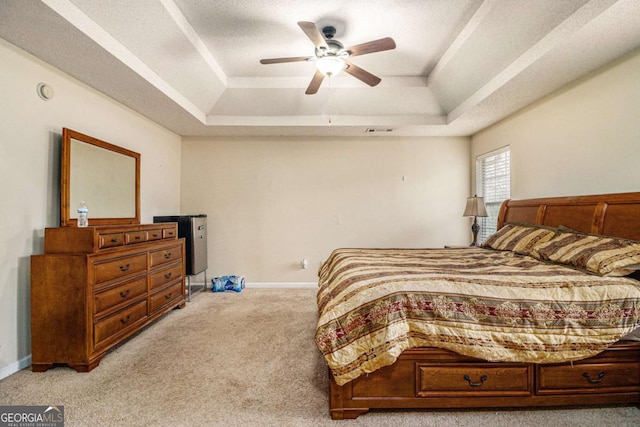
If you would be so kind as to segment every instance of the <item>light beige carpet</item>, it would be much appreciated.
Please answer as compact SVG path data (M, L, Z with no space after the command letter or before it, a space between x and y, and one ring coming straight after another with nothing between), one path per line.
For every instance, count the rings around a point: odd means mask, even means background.
M0 405L65 405L66 426L419 426L632 426L640 426L640 409L633 407L557 410L515 411L484 411L372 412L350 421L331 421L328 410L328 383L326 367L312 340L316 320L315 289L246 289L241 293L199 293L183 310L175 310L108 354L93 372L80 374L67 368L55 368L43 374L22 370L0 382Z

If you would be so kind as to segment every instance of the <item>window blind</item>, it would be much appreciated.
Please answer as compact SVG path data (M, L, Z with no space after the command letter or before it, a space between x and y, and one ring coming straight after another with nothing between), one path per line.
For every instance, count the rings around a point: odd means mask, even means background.
M500 207L503 201L510 198L510 150L508 146L477 157L476 162L476 192L478 196L483 196L488 216L477 219L480 226L480 230L477 241L482 242L492 234L496 232L497 222Z

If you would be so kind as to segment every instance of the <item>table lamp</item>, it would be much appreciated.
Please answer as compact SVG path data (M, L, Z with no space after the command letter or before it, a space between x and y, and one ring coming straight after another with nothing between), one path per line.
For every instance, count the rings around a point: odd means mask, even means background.
M466 207L463 216L467 217L474 216L474 221L471 228L473 235L473 241L471 246L478 246L477 237L480 227L477 221L477 217L486 217L488 216L486 211L484 202L483 197L478 197L476 194L472 197L467 198Z

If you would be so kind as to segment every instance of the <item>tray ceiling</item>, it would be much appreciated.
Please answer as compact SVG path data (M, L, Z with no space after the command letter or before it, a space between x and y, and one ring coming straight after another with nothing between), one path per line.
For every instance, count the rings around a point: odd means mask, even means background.
M640 1L634 0L288 0L21 0L0 3L0 37L30 53L179 134L186 136L227 135L408 135L470 135L515 112L568 83L640 47ZM304 62L262 65L259 59L314 55L314 46L298 26L297 21L314 21L320 27L331 24L337 28L336 38L347 46L390 36L396 41L397 49L354 57L351 62L383 79L378 86L370 87L346 73L326 79L315 96L304 93L315 71L314 63Z

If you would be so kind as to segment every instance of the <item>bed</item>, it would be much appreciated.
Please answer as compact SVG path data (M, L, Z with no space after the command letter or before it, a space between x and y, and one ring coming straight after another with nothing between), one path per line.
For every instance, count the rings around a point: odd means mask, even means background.
M505 201L500 210L497 233L486 248L415 249L337 249L321 267L318 296L319 318L315 341L330 367L330 412L333 419L354 418L373 409L513 408L622 404L640 405L640 342L636 336L640 321L640 284L636 270L640 265L628 262L640 256L628 249L606 259L569 256L566 249L568 241L610 242L602 236L640 241L640 192ZM510 239L516 229L528 238Z

